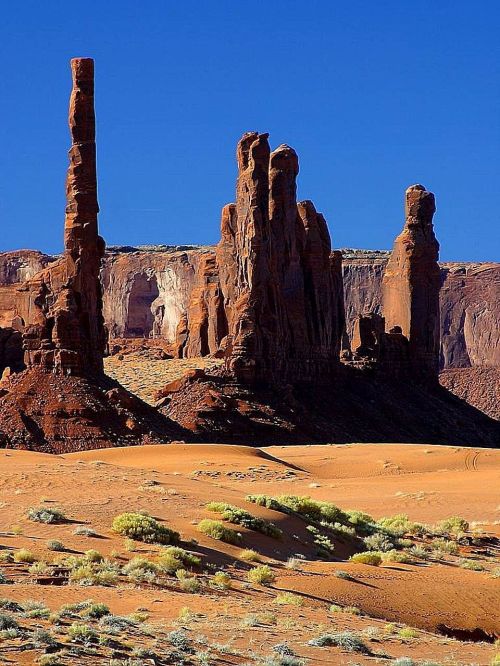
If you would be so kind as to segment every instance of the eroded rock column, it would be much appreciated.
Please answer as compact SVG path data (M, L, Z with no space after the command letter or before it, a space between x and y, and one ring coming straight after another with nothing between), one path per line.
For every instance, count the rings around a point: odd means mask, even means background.
M382 287L383 297L383 314L385 318L387 331L398 326L409 342L409 357L411 372L416 378L437 378L439 370L439 351L440 335L439 312L439 294L441 283L441 277L438 263L439 245L434 234L433 217L435 210L435 197L421 185L413 185L405 191L405 208L406 220L404 228L395 241L392 253L385 270Z

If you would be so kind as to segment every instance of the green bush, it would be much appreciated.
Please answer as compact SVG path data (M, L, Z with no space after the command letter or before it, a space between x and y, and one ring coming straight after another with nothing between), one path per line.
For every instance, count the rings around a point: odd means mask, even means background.
M198 524L197 529L202 533L215 539L223 541L230 544L239 544L242 540L241 534L227 527L223 522L218 520L204 519Z
M431 542L431 547L433 551L439 551L446 554L455 555L459 552L459 548L457 543L453 541L444 538L442 539L436 539Z
M272 584L276 579L275 575L271 568L267 565L261 565L253 568L248 571L247 576L249 582L266 586Z
M386 552L383 552L382 555L383 562L405 563L406 564L412 563L412 558L407 552L403 551L399 551L395 549L393 549Z
M114 518L112 525L112 530L117 533L135 540L147 543L174 544L179 541L180 535L176 532L162 525L152 517L138 513L124 513Z
M192 568L201 566L201 558L198 556L178 546L171 546L163 549L159 556L159 564L169 573L173 573L180 567L176 566L177 562L182 564L185 567ZM174 571L168 571L168 566L169 562L175 566Z
M93 603L88 606L84 612L84 617L95 619L99 619L105 616L110 614L110 609L106 604L102 603Z
M281 538L283 534L281 530L273 523L265 519L254 516L247 511L236 506L222 502L211 502L206 505L207 510L221 514L222 519L229 522L243 526L249 529L254 530L271 537L276 538Z
M0 613L0 630L2 631L10 629L17 629L19 625L16 620L12 615L5 613Z
M228 573L221 571L217 571L213 576L210 582L210 585L218 589L226 590L231 589L232 585L232 581L231 577Z
M375 551L367 551L365 552L357 553L351 556L350 560L355 563L360 563L373 566L379 566L382 562L382 554Z
M424 526L418 523L409 520L408 514L398 514L390 517L384 517L377 521L377 526L391 536L397 537L401 537L407 534L423 534L425 530Z
M97 633L93 628L86 624L76 622L69 626L67 632L72 642L82 643L86 645L98 642L99 637Z
M62 523L66 521L64 514L59 509L46 507L30 507L27 514L30 521L48 524L55 523Z
M364 538L363 541L368 551L377 551L386 552L391 550L394 548L394 544L387 538L387 536L381 533L376 533L371 535Z
M65 547L63 543L61 541L57 540L48 540L46 544L47 549L51 551L57 552L61 552L65 551Z
M438 523L436 527L437 531L440 532L455 534L460 534L469 530L469 523L464 519L458 516L452 516Z

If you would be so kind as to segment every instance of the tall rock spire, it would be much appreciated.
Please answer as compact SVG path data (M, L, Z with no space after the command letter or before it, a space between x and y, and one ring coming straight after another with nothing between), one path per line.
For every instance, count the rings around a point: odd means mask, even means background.
M101 258L104 254L104 241L98 234L97 215L98 211L97 192L94 99L94 61L89 58L71 59L73 85L69 104L69 124L72 144L69 153L69 165L66 182L66 210L64 232L64 254L61 260L29 281L26 289L27 307L32 322L27 328L24 336L25 362L28 367L42 367L61 374L90 375L102 373L105 336L99 275Z
M435 210L435 196L419 184L407 188L405 195L405 209L406 221L402 232L395 240L393 250L385 270L383 281L383 313L388 331L398 326L409 341L409 358L412 375L421 378L437 378L439 369L439 349L440 335L439 312L439 293L441 285L440 269L438 264L439 244L434 234L433 217Z

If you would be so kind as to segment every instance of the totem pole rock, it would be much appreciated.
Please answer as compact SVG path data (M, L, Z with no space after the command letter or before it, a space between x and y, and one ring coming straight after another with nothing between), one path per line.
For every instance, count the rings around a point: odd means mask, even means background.
M434 234L432 219L435 211L435 196L421 185L413 185L406 190L405 199L406 222L402 233L396 238L393 249L385 270L382 287L383 311L387 328L400 327L401 332L409 341L408 353L411 373L416 378L437 380L439 369L440 327L439 294L441 284L440 269L438 263L439 245Z
M28 301L24 310L33 313L24 335L26 367L41 367L57 373L83 376L102 373L105 338L99 270L105 247L103 239L98 235L97 216L98 211L97 192L94 101L94 64L91 58L78 58L71 61L73 83L69 109L69 122L72 144L69 154L69 166L66 183L66 212L64 234L64 254L61 260L33 278L24 290Z

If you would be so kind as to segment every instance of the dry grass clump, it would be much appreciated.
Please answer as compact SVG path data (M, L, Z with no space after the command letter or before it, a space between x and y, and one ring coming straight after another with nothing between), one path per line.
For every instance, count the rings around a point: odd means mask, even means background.
M22 548L15 552L13 556L14 562L21 563L26 563L31 564L37 561L37 557L28 549Z
M221 571L217 571L213 576L210 582L210 586L216 588L216 589L227 590L231 589L232 585L232 581L231 577L228 573Z
M242 540L241 534L227 527L223 522L218 520L204 519L198 524L197 529L202 533L215 539L231 544L239 544Z
M278 594L274 600L274 603L281 605L285 605L304 606L304 599L299 595L295 594L291 592L283 592Z
M147 543L174 544L179 542L180 534L162 525L155 519L150 516L137 513L124 513L115 517L112 523L112 530L120 535L125 536L137 541L141 541Z
M259 562L261 561L261 557L259 553L258 554L255 550L249 549L245 549L240 552L239 557L241 559L248 562Z

